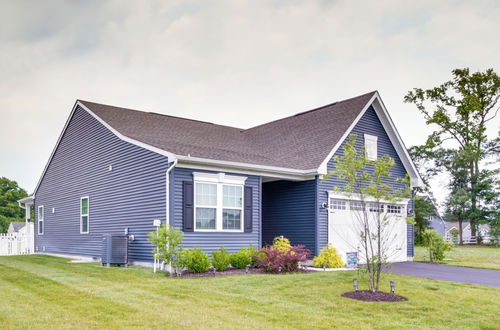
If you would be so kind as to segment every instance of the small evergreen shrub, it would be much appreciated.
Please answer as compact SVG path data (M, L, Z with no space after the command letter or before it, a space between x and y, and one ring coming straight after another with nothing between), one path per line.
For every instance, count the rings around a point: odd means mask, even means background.
M230 258L230 264L235 268L239 269L243 269L254 264L254 252L258 252L252 247L247 248L242 248L237 252L231 255Z
M217 271L224 271L229 267L230 263L230 256L229 254L224 247L222 247L217 251L213 251L212 254L212 263L214 267Z
M210 260L207 254L203 252L201 248L196 248L189 250L184 250L182 257L183 265L190 271L194 273L201 273L205 272L210 268L211 264Z
M295 272L299 270L299 263L305 261L311 252L302 245L293 246L288 251L283 251L274 246L269 246L260 250L261 254L258 258L257 266L261 267L267 272L272 272L276 273L283 272Z
M280 237L275 237L273 241L273 246L277 249L284 252L288 251L292 247L290 242L289 239L286 238L282 236L278 236Z
M450 251L452 246L447 242L434 230L429 229L425 229L422 233L423 243L428 248L429 256L431 262L439 262L443 260L445 256L445 252Z
M338 254L336 249L330 244L326 245L320 252L320 254L313 259L313 266L319 268L343 268L344 264L340 255Z

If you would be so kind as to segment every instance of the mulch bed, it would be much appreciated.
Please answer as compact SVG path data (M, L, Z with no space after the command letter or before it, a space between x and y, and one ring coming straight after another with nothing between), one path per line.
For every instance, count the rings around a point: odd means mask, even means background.
M247 272L245 269L239 269L229 268L228 270L220 272L216 271L216 272L193 273L186 271L183 272L181 277L205 277L228 276L235 275L256 274L272 274L277 275L288 274L286 273L268 273L264 272L262 268L249 268ZM309 273L314 272L309 270L300 269L297 273Z
M402 296L397 295L380 291L374 292L370 290L361 290L359 291L352 291L341 294L341 296L352 299L356 300L374 302L396 302L407 301L408 299Z

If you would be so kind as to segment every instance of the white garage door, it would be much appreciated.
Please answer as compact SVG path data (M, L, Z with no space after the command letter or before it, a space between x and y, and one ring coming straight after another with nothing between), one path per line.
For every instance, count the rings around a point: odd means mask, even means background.
M351 252L358 252L360 263L364 262L363 257L364 253L359 253L363 248L360 236L362 229L363 205L360 201L335 198L330 198L329 205L329 237L328 241L337 249L346 263L346 253ZM377 213L381 211L381 215L386 217L387 221L382 236L383 247L386 252L385 254L389 262L398 262L407 260L407 253L406 249L407 243L406 208L407 200L399 204L391 203L374 204L366 203L366 210L372 231L376 228Z

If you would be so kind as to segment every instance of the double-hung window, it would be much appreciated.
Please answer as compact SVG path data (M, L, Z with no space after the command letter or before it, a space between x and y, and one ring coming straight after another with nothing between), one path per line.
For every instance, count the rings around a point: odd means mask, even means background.
M44 233L44 206L42 205L38 207L38 235L43 235Z
M230 176L223 173L201 173L193 173L194 179L195 213L195 231L227 231L242 232L244 228L243 223L243 198L244 184L247 177Z
M223 209L223 219L222 230L242 230L242 226L243 190L243 186L237 185L222 185L223 193L223 201L222 205Z
M196 193L195 202L196 200L196 228L202 230L216 230L217 197L217 184L200 182L197 182L195 187Z
M80 201L80 232L81 234L85 234L89 233L89 197L82 197Z

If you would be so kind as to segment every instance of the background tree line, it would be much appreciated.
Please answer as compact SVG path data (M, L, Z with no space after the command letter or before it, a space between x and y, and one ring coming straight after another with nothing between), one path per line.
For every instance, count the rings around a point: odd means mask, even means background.
M459 222L460 243L462 243L462 228L464 222L470 222L472 236L477 236L477 226L482 223L489 224L493 235L500 235L499 161L500 143L499 127L493 127L497 132L488 132L487 124L497 117L500 107L498 103L500 96L500 78L492 69L471 73L469 68L452 70L452 79L436 87L429 89L416 88L408 92L404 99L408 103L413 103L424 117L427 123L436 129L428 137L424 145L410 147L409 152L419 169L426 186L417 191L420 196L429 195L431 199L416 197L415 207L418 236L429 224L427 220L429 216L435 215L437 211L432 202L432 191L428 182L437 175L447 174L450 179L447 185L448 194L444 206L446 220Z
M0 233L6 233L8 229L10 223L14 221L25 221L25 211L19 206L17 201L27 196L28 195L26 191L18 186L17 182L8 179L4 177L0 177Z

